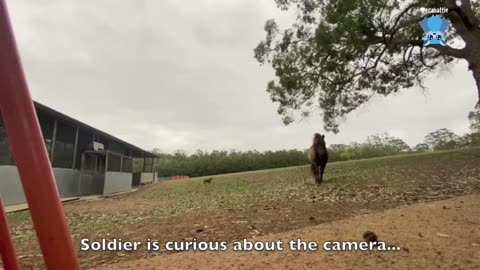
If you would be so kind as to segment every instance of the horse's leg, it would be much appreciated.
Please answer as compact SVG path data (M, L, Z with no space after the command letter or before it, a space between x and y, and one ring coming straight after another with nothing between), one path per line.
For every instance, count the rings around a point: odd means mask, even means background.
M317 184L320 185L322 181L321 182L320 173L319 166L315 165L315 179Z
M321 183L323 182L324 166L318 166L318 171L320 182Z
M319 182L319 178L317 166L313 164L311 164L311 171L315 178L316 183L318 184Z
M313 164L311 164L311 170L312 174L315 178L315 181L317 181L317 176L318 178L317 173L316 166Z
M318 182L320 185L323 181L323 174L322 165L318 166L317 167L318 178Z

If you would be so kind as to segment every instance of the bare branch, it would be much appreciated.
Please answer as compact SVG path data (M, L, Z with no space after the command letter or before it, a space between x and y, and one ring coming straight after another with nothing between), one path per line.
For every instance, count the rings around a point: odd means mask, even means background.
M466 54L465 49L456 49L449 46L442 46L438 44L434 44L429 46L435 49L443 55L451 56L456 58L465 59Z
M453 48L449 46L442 46L438 44L432 44L428 46L431 47L437 50L440 54L462 59L465 59L466 54L466 50L465 48L459 49ZM418 46L423 47L423 41L421 40L413 40L408 43L414 46Z
M423 65L424 66L428 68L433 68L437 65L436 64L430 65L426 64L426 63L424 59L423 48L424 48L423 46L419 46L420 48L420 60Z
M403 54L403 62L404 66L408 67L408 63L410 62L413 50L416 47L414 46L407 46L404 51ZM407 55L408 53L408 57Z
M463 0L462 2L462 6L460 7L456 6L455 2L454 0L450 0L450 4L454 7L453 8L449 8L449 13L452 12L456 13L464 25L466 29L470 30L474 29L478 29L478 23L471 6L471 1L469 0Z
M416 7L417 7L421 6L417 3L413 3L408 6L400 13L396 19L394 25L390 28L392 29L391 36L393 36L397 31L413 22L418 21L416 18L411 20L405 21L400 24L399 23L402 18L407 12ZM397 26L398 24L398 28Z

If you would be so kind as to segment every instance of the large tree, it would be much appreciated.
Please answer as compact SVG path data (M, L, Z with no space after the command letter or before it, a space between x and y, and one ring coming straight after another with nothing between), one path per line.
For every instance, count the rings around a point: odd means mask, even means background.
M464 141L466 145L474 145L479 146L480 144L480 108L476 110L469 112L468 117L470 124L471 133L464 136Z
M354 110L376 94L385 95L415 86L425 88L423 82L428 74L455 60L464 60L468 62L468 68L472 73L480 96L480 32L479 25L480 1L463 0L459 7L454 0L415 0L407 1L385 0L274 0L280 9L295 9L298 15L295 23L289 28L281 30L273 18L265 23L266 38L254 49L256 59L262 64L268 63L273 67L277 78L268 83L267 90L270 94L272 101L279 104L278 111L286 125L293 122L298 111L302 118L318 110L323 115L324 129L335 132L339 131L338 119ZM447 46L435 45L423 46L423 31L418 23L425 17L433 14L426 14L424 8L443 7L448 8L448 13L442 15L451 23L446 34ZM480 105L480 99L471 102Z
M378 134L369 136L368 135L366 144L371 146L378 147L386 149L387 148L393 151L394 152L402 152L410 150L410 148L402 139L391 136L387 133L382 133L384 134Z
M445 128L443 128L432 132L425 136L425 143L429 145L433 150L437 150L452 149L460 147L462 143L462 138L457 135L451 131Z
M430 148L430 146L426 143L420 143L416 145L413 150L417 152L424 152L429 150Z
M474 133L480 133L480 107L478 110L469 112L468 117L470 124L470 128L473 134Z

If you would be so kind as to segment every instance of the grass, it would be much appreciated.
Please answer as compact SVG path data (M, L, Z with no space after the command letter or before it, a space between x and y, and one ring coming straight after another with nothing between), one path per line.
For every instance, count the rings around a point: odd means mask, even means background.
M411 186L424 185L442 180L446 181L454 177L474 176L477 171L475 164L480 164L480 160L474 156L480 154L480 148L458 150L442 151L430 153L409 154L389 157L331 163L327 166L325 184L319 188L314 185L308 166L304 166L213 176L212 184L203 184L204 177L174 181L162 182L134 195L145 200L158 202L164 208L155 210L152 214L165 215L182 213L197 210L213 209L246 208L266 204L271 201L290 199L301 196L330 192L334 189L357 191L363 189L369 184L380 184L392 187L399 187L408 183Z
M327 193L337 189L353 191L363 189L369 183L380 183L389 186L396 186L414 182L418 184L427 184L432 181L440 179L446 179L475 169L469 165L467 171L460 171L461 167L480 161L477 157L480 153L480 147L470 149L441 151L430 153L408 154L388 157L330 163L327 167L325 177L326 181L323 186L319 188L314 185L308 166L302 166L211 176L214 178L211 184L203 184L205 177L193 178L188 180L168 181L158 183L130 196L131 198L149 201L158 206L148 211L148 215L159 216L166 216L179 214L191 211L219 209L242 209L267 204L272 201L285 200L322 193ZM142 210L137 212L113 217L98 215L86 216L82 214L74 214L68 215L73 231L77 233L101 230L113 223L118 224L128 223L129 219L138 217L145 214ZM28 223L30 217L28 212L19 212L8 215L8 221L12 226ZM89 228L83 228L86 223Z
M20 212L16 212L7 214L7 219L10 225L16 225L21 224L28 220L30 216L28 211L24 211Z
M462 195L480 193L480 148L467 149L395 156L343 162L334 162L327 165L324 185L316 186L307 166L302 166L214 176L210 185L202 182L207 177L194 178L187 180L167 181L146 187L137 192L98 201L91 205L73 204L66 207L67 217L75 242L82 238L107 238L112 236L124 238L135 237L141 238L150 237L181 239L191 234L193 223L202 222L210 223L224 234L212 232L207 236L213 239L227 236L240 238L250 236L246 223L231 223L240 220L248 220L264 233L286 231L310 225L308 217L315 216L325 222L355 214L357 210L362 213L366 211L376 211L409 203L428 200L437 200ZM30 254L39 249L34 240L34 232L28 211L9 214L7 217L20 254ZM80 258L89 266L95 265L99 262L113 260L109 255L96 255L95 259L86 259L89 255L85 253L79 253ZM33 259L24 259L23 264L29 266L39 266L42 260ZM139 253L130 256L144 256Z

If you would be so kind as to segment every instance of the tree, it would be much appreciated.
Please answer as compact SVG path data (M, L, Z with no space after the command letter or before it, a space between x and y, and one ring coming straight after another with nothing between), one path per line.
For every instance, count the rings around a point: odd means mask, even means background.
M156 154L161 154L162 152L160 148L155 148L150 152Z
M420 143L416 145L413 150L416 152L422 152L429 151L430 149L429 145L426 143Z
M186 151L182 150L183 149L179 149L174 152L174 156L178 158L186 158L187 156L187 155Z
M254 50L255 58L262 64L268 63L274 68L277 79L269 82L267 88L272 101L279 104L278 111L286 125L294 121L298 112L304 117L308 117L312 112L320 110L326 131L339 132L338 120L369 100L374 95L388 95L394 92L415 86L425 88L423 82L427 75L455 60L466 60L476 82L479 95L478 105L480 108L480 30L479 26L480 0L463 0L460 7L456 5L455 0L412 0L408 1L390 0L274 0L279 8L286 10L292 8L296 9L298 15L296 21L291 27L281 31L274 19L268 20L265 24L266 37ZM418 23L426 14L422 13L423 7L448 7L448 13L442 14L451 24L446 34L447 46L435 45L423 46L423 31ZM465 44L462 48L457 44Z
M465 145L472 146L476 146L480 145L480 108L476 110L469 112L468 117L468 119L470 123L470 127L471 133L467 134L463 137Z
M333 144L328 147L329 152L330 151L335 152L340 152L347 151L349 147L348 145L342 144Z
M480 146L480 133L469 133L471 134L466 134L461 138L463 146Z
M393 152L404 152L410 150L410 147L401 139L391 136L387 133L382 133L384 134L378 134L367 137L367 144L368 144L385 149L388 149Z
M474 133L480 133L480 109L475 110L477 111L473 111L469 112L468 117L468 119L470 123L470 128L473 134Z
M401 139L397 138L392 138L389 142L389 146L396 150L400 152L406 152L411 150L410 146L405 142Z
M436 150L453 149L458 147L461 146L461 139L458 135L447 129L443 128L436 131L430 133L425 137L425 141L432 149Z

